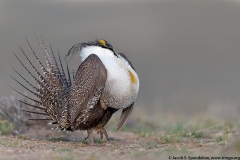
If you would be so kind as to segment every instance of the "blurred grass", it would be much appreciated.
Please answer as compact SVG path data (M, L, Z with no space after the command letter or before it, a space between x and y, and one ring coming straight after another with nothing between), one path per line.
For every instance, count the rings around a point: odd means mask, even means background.
M9 134L13 132L15 127L14 127L13 123L10 122L6 120L0 120L0 135L5 135Z
M210 142L208 143L213 143L218 146L224 146L228 144L230 140L238 134L240 130L240 120L232 120L220 119L215 117L207 116L202 116L194 117L187 119L183 119L177 120L175 115L170 116L170 115L161 116L155 117L157 116L150 116L144 113L144 110L136 110L135 114L130 118L126 125L122 128L121 132L129 132L137 134L143 137L158 137L153 141L148 143L147 146L149 145L149 148L154 148L160 144L166 144L189 143L189 141L196 143L204 144ZM115 127L118 122L118 116L113 116L109 124L107 124L107 129L114 131ZM166 119L165 117L175 117Z
M32 102L25 98L22 98L18 96L11 96L9 97L1 97L0 100L0 134L5 134L3 135L10 134L18 134L23 132L29 128L39 125L41 125L45 122L34 121L30 121L29 119L34 118L42 118L41 115L38 115L21 111L24 110L28 110L38 112L39 110L19 102L18 100L20 100L23 102L28 103L32 105L37 105L37 104Z

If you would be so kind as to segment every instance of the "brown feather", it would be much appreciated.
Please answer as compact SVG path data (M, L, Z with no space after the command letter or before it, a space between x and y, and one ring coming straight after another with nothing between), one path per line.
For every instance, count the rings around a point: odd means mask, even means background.
M73 82L70 93L70 97L71 99L70 104L71 104L69 109L70 113L71 121L71 125L75 128L87 128L83 126L91 126L90 121L93 121L96 126L99 122L95 121L95 119L99 119L103 114L104 110L100 107L100 103L99 100L107 78L107 72L104 66L99 58L94 54L92 54L80 65L73 81ZM80 126L83 125L82 127Z
M93 109L89 107L94 107L94 103L95 103L99 100L100 96L105 84L107 76L107 72L104 66L99 58L95 54L91 54L79 67L72 85L70 93L70 97L71 99L70 104L71 104L69 109L71 117L71 123L75 122L77 117L79 118L79 114L81 114L85 113L87 117L89 111L87 110L91 110ZM89 104L91 103L90 100L93 104Z
M134 104L133 102L130 106L122 110L122 112L119 122L117 126L117 129L115 130L119 130L124 126L131 114L133 109Z

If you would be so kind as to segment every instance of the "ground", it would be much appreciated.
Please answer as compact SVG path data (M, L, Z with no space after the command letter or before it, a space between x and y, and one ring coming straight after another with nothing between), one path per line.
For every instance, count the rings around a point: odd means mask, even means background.
M240 143L238 133L239 124L221 121L205 120L200 122L197 120L189 124L180 122L176 123L171 123L156 127L152 124L148 122L140 122L141 126L135 125L133 121L119 132L114 131L112 127L107 127L108 131L109 131L110 141L102 140L95 132L95 146L90 146L85 139L86 135L85 131L79 131L71 133L64 132L60 132L56 130L51 130L50 126L44 127L42 125L26 130L23 134L4 135L0 136L0 159L5 159L9 160L14 159L44 159L63 160L86 159L90 160L101 159L125 159L141 160L152 159L172 159L180 158L193 159L200 156L200 158L228 158L228 160L232 158L240 158ZM136 128L131 128L133 124Z
M236 159L240 160L240 122L238 118L223 119L222 117L215 117L211 114L199 114L195 117L177 115L172 113L164 114L156 109L148 114L146 110L142 107L135 110L125 126L119 131L115 130L119 118L119 114L113 116L113 117L106 126L110 140L106 141L105 139L101 140L99 135L94 133L95 146L90 146L86 139L86 131L78 131L69 133L50 128L57 126L48 125L48 122L34 122L27 120L30 118L39 118L35 115L22 112L23 109L27 110L31 109L26 106L16 102L15 97L1 99L0 104L0 160L10 160L14 159L19 160L25 159L34 160L38 160L42 159L47 160L64 160L85 159L89 160L102 159L102 160L109 159L123 160L130 159L135 160L158 159L187 159L191 160L198 159L224 159L229 160Z

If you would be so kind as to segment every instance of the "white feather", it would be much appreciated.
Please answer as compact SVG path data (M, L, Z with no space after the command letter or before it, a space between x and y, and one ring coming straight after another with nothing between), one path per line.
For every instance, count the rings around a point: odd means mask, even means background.
M119 106L112 106L110 107L117 108L124 108L128 107L131 103L135 101L138 93L139 85L139 81L138 77L136 73L122 56L116 57L111 50L107 49L97 46L89 46L84 48L83 48L80 53L81 61L83 61L91 54L96 54L101 60L105 67L107 71L107 80L105 86L105 91L111 94L111 96L120 101ZM133 74L136 80L135 84L132 83L130 78L129 71Z

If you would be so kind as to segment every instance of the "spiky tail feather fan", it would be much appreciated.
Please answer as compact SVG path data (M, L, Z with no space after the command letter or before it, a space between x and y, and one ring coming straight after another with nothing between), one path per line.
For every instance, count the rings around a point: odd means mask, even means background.
M15 78L11 76L14 80L29 92L36 96L40 100L37 100L26 95L17 90L12 88L14 90L21 95L38 105L33 105L29 103L19 100L19 102L34 108L40 109L43 112L39 112L24 110L26 112L50 117L48 118L44 118L30 119L33 120L51 120L55 123L59 123L61 127L66 129L69 128L69 110L68 112L69 104L69 91L72 83L67 63L67 71L63 70L63 65L58 51L58 56L59 62L57 62L57 59L50 44L49 45L51 52L51 56L48 50L46 44L41 36L41 43L37 36L36 37L42 53L45 58L46 62L46 66L41 62L38 56L33 49L29 41L26 39L28 45L30 49L32 54L37 61L42 71L37 70L37 69L33 64L24 50L19 46L21 52L23 57L24 56L35 73L34 74L24 65L22 61L16 53L13 53L19 62L26 71L36 83L39 86L37 87L19 73L15 68L11 66L11 67L28 85L28 87ZM31 86L31 89L27 88Z

